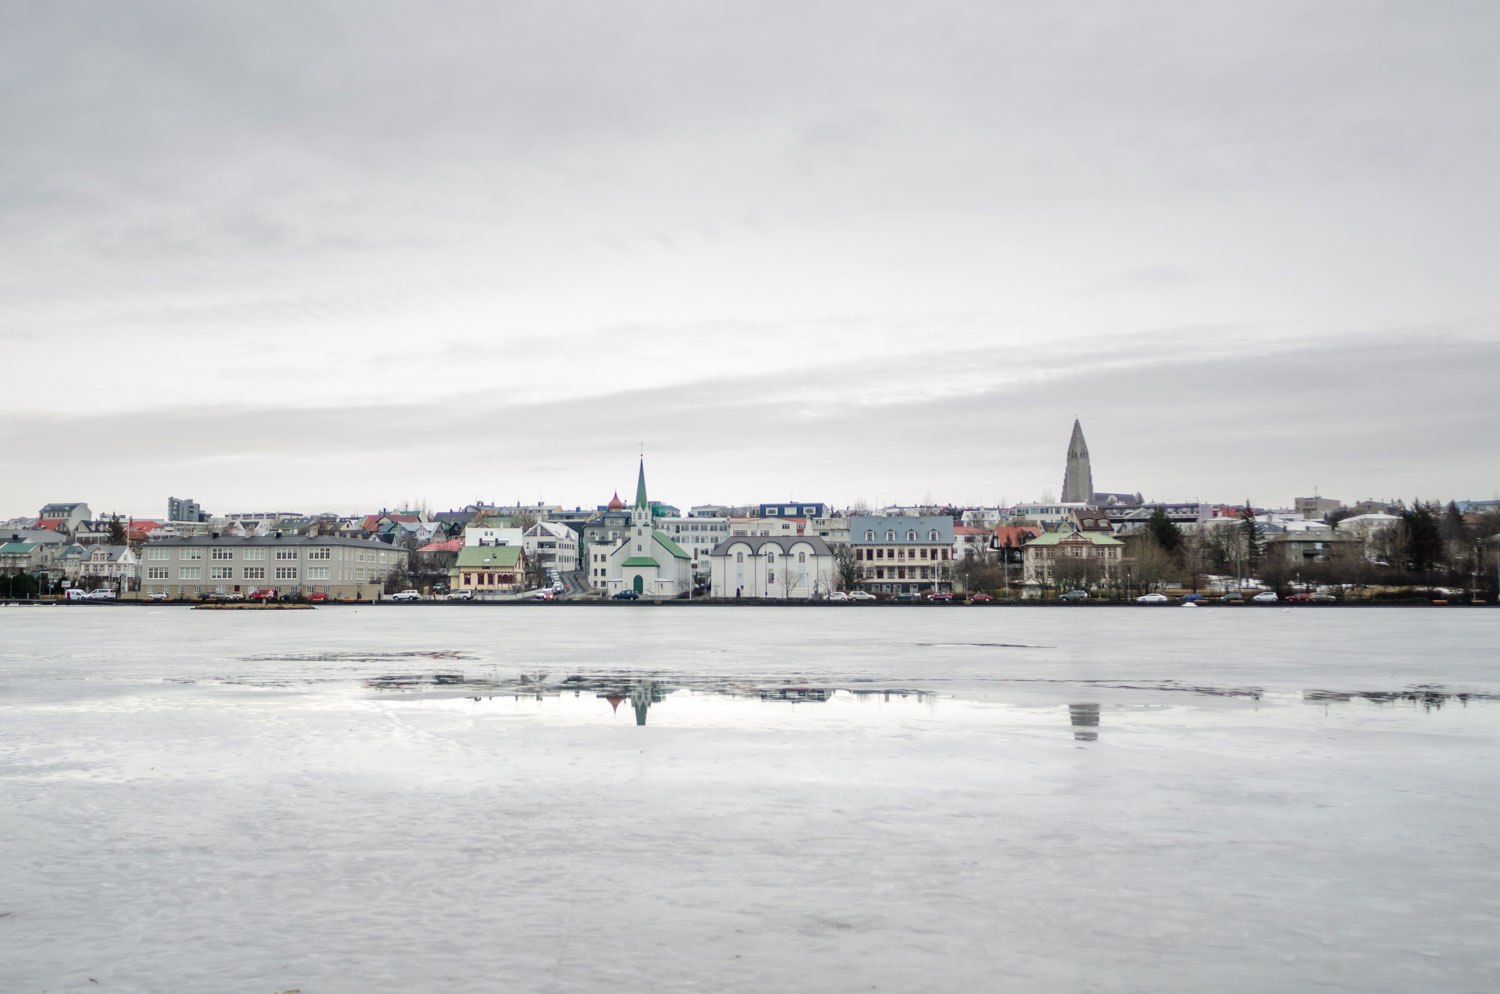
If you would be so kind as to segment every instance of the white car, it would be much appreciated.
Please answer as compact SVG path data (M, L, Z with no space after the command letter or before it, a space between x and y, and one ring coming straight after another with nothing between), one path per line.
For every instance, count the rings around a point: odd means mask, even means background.
M1143 604L1163 604L1168 603L1169 599L1167 596L1161 593L1153 592L1137 597L1135 602Z
M420 599L420 594L417 590L408 588L390 595L390 599L394 601L416 601Z
M111 588L99 588L86 595L87 599L102 600L111 600L116 599L116 591Z
M870 601L877 600L875 596L865 591L853 591L848 594L848 600L855 601Z
M1256 594L1251 598L1252 602L1259 603L1274 603L1278 601L1278 596L1275 591L1266 590Z
M850 599L848 594L843 591L834 591L828 595L827 600L831 602L844 602Z
M448 594L446 599L450 601L471 601L473 598L473 590L458 590L452 591Z

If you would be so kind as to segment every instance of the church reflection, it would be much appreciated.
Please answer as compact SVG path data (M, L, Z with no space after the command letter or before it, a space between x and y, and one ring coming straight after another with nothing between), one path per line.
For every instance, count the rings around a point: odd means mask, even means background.
M1071 724L1075 740L1090 742L1097 741L1098 737L1097 729L1100 725L1100 705L1096 703L1079 703L1068 705Z

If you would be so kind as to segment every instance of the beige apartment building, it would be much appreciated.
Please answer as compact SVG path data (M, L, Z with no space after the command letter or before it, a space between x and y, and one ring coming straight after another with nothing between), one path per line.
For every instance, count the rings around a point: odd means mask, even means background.
M243 537L205 535L150 541L141 552L139 566L141 595L164 592L170 597L192 599L207 593L239 593L247 595L257 590L272 589L278 593L323 594L335 599L374 599L382 592L389 573L405 567L407 551L376 541L329 536L270 535Z

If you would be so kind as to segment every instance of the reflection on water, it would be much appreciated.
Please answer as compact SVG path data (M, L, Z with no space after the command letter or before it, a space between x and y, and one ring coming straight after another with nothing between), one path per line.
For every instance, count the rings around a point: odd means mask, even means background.
M699 694L711 697L795 704L827 703L840 694L858 700L890 702L895 699L917 703L931 703L936 696L926 691L897 688L847 687L753 682L744 680L676 675L670 680L653 675L614 672L570 675L554 681L547 673L522 674L513 680L466 677L463 673L435 672L382 675L365 679L365 687L380 691L416 692L424 696L463 696L476 702L498 698L543 700L587 697L605 701L616 714L621 704L629 702L638 725L645 725L651 706L662 704L668 697L686 691L685 699Z
M1070 719L1075 740L1091 742L1097 741L1098 737L1097 729L1100 724L1100 705L1096 703L1069 704Z
M890 722L912 719L995 727L1067 729L1075 742L1098 743L1104 709L1110 709L1117 741L1124 742L1152 725L1147 713L1169 709L1177 722L1222 724L1225 707L1237 700L1257 707L1302 702L1330 705L1361 701L1384 707L1407 703L1413 712L1434 712L1456 702L1460 708L1500 700L1496 695L1450 690L1434 685L1416 685L1397 690L1353 692L1314 690L1269 695L1254 687L1216 687L1170 681L999 679L996 684L1064 683L1091 696L1102 691L1136 692L1108 703L1087 700L1066 704L1067 724L1062 726L1059 705L1037 706L1032 698L1006 702L899 687L808 683L753 677L696 676L691 674L611 670L562 676L537 671L508 678L471 676L451 671L383 674L364 679L364 686L383 697L394 695L439 706L465 701L516 716L544 716L556 721L592 723L615 718L627 703L638 727L653 717L673 725L741 726L851 720L850 704L874 704L854 721ZM1203 703L1174 706L1162 702L1160 691L1173 698L1201 697ZM798 705L815 707L794 715Z
M1445 704L1454 703L1465 706L1471 702L1497 700L1496 695L1464 692L1451 692L1432 685L1417 685L1400 691L1380 691L1344 692L1325 690L1308 690L1303 693L1303 700L1313 703L1346 702L1358 700L1381 705L1389 705L1403 703L1421 706L1425 710L1441 709Z

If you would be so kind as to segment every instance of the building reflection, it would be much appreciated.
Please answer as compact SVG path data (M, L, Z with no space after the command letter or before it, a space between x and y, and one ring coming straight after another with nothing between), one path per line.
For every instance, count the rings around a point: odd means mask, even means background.
M1100 724L1100 705L1096 703L1078 703L1068 705L1071 724L1075 740L1090 742L1097 741L1098 736L1097 730Z
M914 700L922 703L936 700L930 692L902 687L843 687L759 681L733 677L676 675L670 680L631 672L607 671L549 679L547 673L523 673L514 678L467 677L460 673L441 672L388 674L366 678L365 685L369 689L441 696L453 691L476 702L497 697L541 701L563 697L590 697L608 702L614 714L628 701L638 726L646 726L650 709L681 690L703 695L794 704L822 704L844 693L862 701Z
M1316 704L1343 703L1359 700L1378 705L1413 704L1429 711L1439 709L1450 703L1466 706L1472 701L1488 701L1496 699L1494 695L1468 692L1449 692L1436 687L1419 685L1401 691L1341 692L1325 690L1308 690L1303 692L1303 701Z

